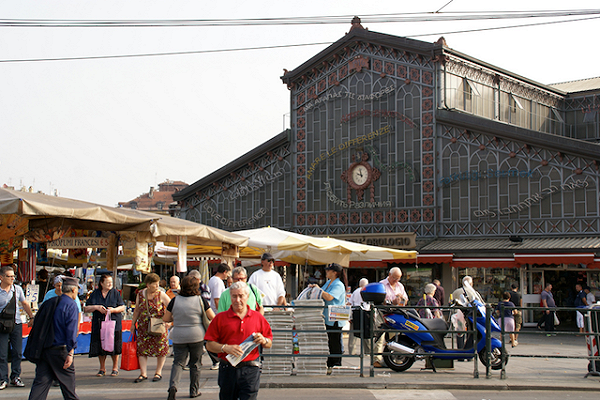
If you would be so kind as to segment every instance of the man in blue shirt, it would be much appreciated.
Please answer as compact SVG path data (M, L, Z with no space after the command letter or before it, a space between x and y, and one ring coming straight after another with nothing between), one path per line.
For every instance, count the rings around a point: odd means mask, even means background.
M35 377L28 400L42 400L46 398L54 378L58 379L64 399L77 400L79 399L75 392L75 372L73 363L74 351L77 344L78 324L78 309L75 301L78 293L78 283L76 278L63 277L62 295L53 315L54 339L51 347L42 350L41 358L37 364Z

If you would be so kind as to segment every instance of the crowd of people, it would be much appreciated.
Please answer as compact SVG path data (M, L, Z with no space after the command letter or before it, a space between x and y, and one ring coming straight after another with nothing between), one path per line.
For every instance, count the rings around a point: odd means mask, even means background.
M251 351L246 351L249 343L266 348L271 347L273 336L269 325L264 317L265 307L281 307L287 305L285 288L280 274L274 269L275 257L265 252L261 258L261 268L249 276L245 267L232 268L224 263L217 265L215 273L205 285L198 271L193 270L185 276L174 275L163 282L157 274L149 272L136 292L131 331L136 344L140 373L134 382L140 384L148 380L156 382L162 380L162 371L171 348L173 359L167 399L175 400L183 371L189 370L190 378L189 397L200 396L200 367L205 348L213 361L212 369L219 370L219 384L223 399L254 398L258 391L260 376L258 347L251 347ZM91 314L91 329L89 357L98 358L99 367L96 377L118 376L123 334L122 318L126 305L110 274L100 275L97 285L90 283L82 296L79 281L71 276L60 275L50 278L45 270L40 274L40 282L45 282L42 300L35 321L32 309L20 286L14 284L15 270L10 265L0 268L0 321L13 318L14 326L9 333L0 332L0 391L8 386L22 387L21 370L23 321L21 314L27 315L28 325L32 327L25 356L37 364L29 399L45 399L51 385L60 386L65 399L76 399L73 357L77 342L78 327L83 312ZM325 303L323 315L328 341L327 374L331 374L334 367L342 365L344 322L330 319L327 306L350 306L357 308L365 304L359 293L370 282L363 277L354 291L349 288L345 268L334 263L324 267L326 282L320 287L314 283L309 284L320 289L318 297ZM503 295L496 308L496 314L503 322L513 347L518 345L518 333L522 324L522 300L517 286L513 284ZM422 296L415 304L421 318L444 318L441 308L447 301L444 289L437 278L424 286ZM402 282L402 270L394 266L380 283L385 287L385 304L408 307L409 298ZM546 308L538 325L551 334L556 323L555 304L550 283L541 292L541 306ZM577 283L575 306L581 308L590 306L595 300L588 287ZM110 345L106 347L102 331L103 321L114 321L114 329ZM382 353L387 339L383 334L375 339L374 353ZM148 357L156 359L156 368L150 377L148 371ZM355 335L350 334L347 351L352 355L355 345ZM577 326L583 333L583 313L577 311ZM466 295L460 287L449 295L450 299ZM383 367L382 356L375 356L373 367ZM350 330L359 329L357 322L350 318ZM462 281L472 286L472 277L466 276ZM12 356L10 372L7 363L9 350ZM106 365L107 356L111 359L110 371ZM474 292L477 299L484 302L479 293ZM368 346L370 340L363 340L361 345Z

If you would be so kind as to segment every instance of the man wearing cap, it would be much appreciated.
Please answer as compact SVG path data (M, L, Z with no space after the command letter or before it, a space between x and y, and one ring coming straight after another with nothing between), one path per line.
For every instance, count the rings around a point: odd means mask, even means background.
M269 306L286 305L285 294L286 296L285 288L281 276L273 269L275 261L274 257L269 253L264 253L261 258L262 269L256 271L250 276L249 283L255 285L262 292L263 296L262 304L265 306Z
M76 278L70 277L62 277L62 296L43 303L39 311L40 317L34 325L28 340L37 343L33 346L41 346L40 356L36 363L35 377L28 400L46 399L54 378L58 379L64 399L79 399L75 392L75 371L73 363L74 351L77 345L78 321L78 309L75 301L78 291L78 282ZM51 330L44 329L44 321L51 323Z
M42 302L42 303L50 299L61 295L62 290L63 281L67 276L59 275L54 278L54 284L55 290L49 290L46 294ZM82 309L80 301L78 296L76 296L75 301L77 305L78 311L78 321L81 321Z
M240 344L249 338L255 343L265 348L271 348L273 335L270 325L260 313L250 309L247 304L250 289L246 283L239 281L233 283L230 288L231 306L227 311L217 314L210 324L204 337L207 349L212 352L218 353L220 360L218 382L220 389L219 400L256 399L258 394L260 383L259 348L255 347L241 362L234 366L227 360L227 354L239 357L245 355Z
M0 390L6 389L9 381L8 368L8 359L9 343L12 350L10 385L17 387L23 387L24 385L20 378L21 370L22 348L22 331L21 308L26 312L30 320L30 327L32 323L33 315L29 303L26 299L21 287L14 284L15 276L15 270L10 266L5 266L0 269L0 312L4 312L4 314L11 323L14 319L14 326L10 332L0 332Z

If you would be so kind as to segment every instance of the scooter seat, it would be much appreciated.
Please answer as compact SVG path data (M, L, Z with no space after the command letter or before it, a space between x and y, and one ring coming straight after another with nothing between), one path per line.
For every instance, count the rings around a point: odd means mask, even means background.
M448 327L446 322L442 319L438 318L433 318L435 319L420 319L420 321L428 330L443 331L448 330Z

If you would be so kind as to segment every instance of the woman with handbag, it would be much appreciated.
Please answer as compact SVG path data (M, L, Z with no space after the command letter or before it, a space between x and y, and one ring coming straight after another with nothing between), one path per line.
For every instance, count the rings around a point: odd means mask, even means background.
M84 312L92 312L92 323L90 343L89 357L99 357L100 368L96 376L101 377L106 375L106 357L111 355L112 361L112 369L111 376L116 377L119 372L119 357L122 351L122 312L124 312L126 307L120 294L117 290L113 288L113 280L111 275L107 274L102 274L100 278L98 288L91 293L84 308ZM110 313L110 319L116 322L114 330L114 345L112 351L107 351L102 347L101 340L101 327L107 313Z
M146 288L140 291L136 298L136 305L132 320L132 329L136 329L137 343L137 354L139 359L140 371L139 377L134 380L135 384L148 379L147 374L147 361L148 357L157 357L157 363L156 370L152 381L156 382L162 379L162 370L169 350L167 328L162 320L166 307L170 300L166 293L159 289L159 283L160 279L158 275L154 273L150 273L145 277Z
M174 358L171 373L169 388L169 400L175 400L175 395L184 366L189 365L190 375L190 383L189 394L191 398L200 396L200 364L203 353L204 337L206 330L205 323L215 317L209 303L200 296L199 285L199 280L192 276L187 276L182 280L180 292L170 302L163 318L164 322L174 322L170 335L173 345Z

